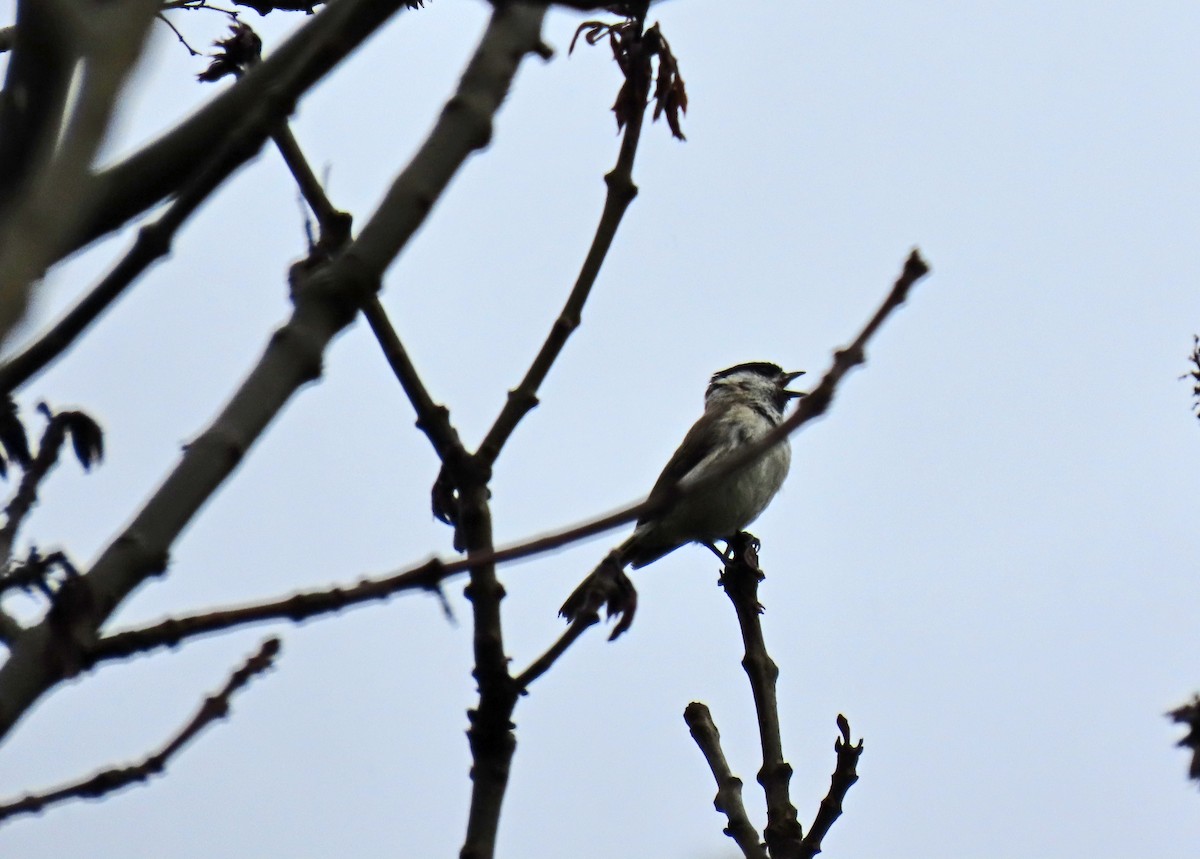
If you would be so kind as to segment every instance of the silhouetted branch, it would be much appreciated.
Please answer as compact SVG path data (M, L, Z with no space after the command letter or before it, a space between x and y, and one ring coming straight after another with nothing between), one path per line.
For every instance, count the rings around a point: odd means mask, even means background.
M533 682L547 672L574 642L591 626L600 621L596 614L578 616L549 648L523 671L518 674L514 681L518 691L524 694Z
M124 291L157 260L169 254L176 234L200 206L229 175L258 151L265 137L280 126L280 122L293 108L292 102L269 94L248 107L235 126L215 149L205 153L203 163L183 185L176 198L158 219L140 228L133 246L102 281L47 332L20 353L0 365L0 394L10 393L18 389L63 354Z
M638 59L629 66L624 86L633 92L636 105L629 110L616 163L604 178L607 190L604 206L590 246L575 283L560 313L533 362L517 387L509 392L505 405L479 447L478 456L488 467L494 464L501 450L522 418L538 404L537 392L572 332L579 326L583 307L597 278L624 214L639 190L632 180L632 172L643 125L650 87L648 50L638 30L629 32L624 41L628 51Z
M852 744L848 720L840 713L837 718L837 724L841 736L835 739L834 749L837 755L837 763L831 778L831 783L828 793L822 800L817 814L807 834L803 839L799 855L804 859L810 859L820 853L823 840L833 824L843 811L842 803L850 787L858 781L857 762L863 751L863 740L859 740L857 744Z
M749 819L742 800L742 780L732 773L720 744L720 735L708 707L701 703L694 702L685 707L684 718L689 727L691 735L703 754L717 783L718 790L713 804L717 811L727 817L728 827L723 831L736 842L746 859L767 859L767 854L758 832Z
M435 560L394 576L376 580L364 580L354 585L340 586L298 593L281 599L239 607L220 609L164 620L149 626L118 632L99 638L81 657L81 667L90 668L101 662L121 659L163 647L173 647L195 638L259 623L286 620L298 623L314 617L336 613L346 608L385 599L397 593L416 589L437 592L445 575L443 563ZM456 561L457 573L468 569L469 560Z
M74 246L79 247L119 227L174 193L188 181L197 163L203 163L241 123L243 117L265 98L289 107L405 5L401 0L340 0L323 8L283 43L265 60L170 131L117 164L97 174L97 207ZM263 128L260 137L252 142L255 152L273 129Z
M109 126L123 84L142 51L146 34L157 10L157 0L116 0L103 4L77 4L56 0L20 3L15 40L0 110L0 339L5 338L24 313L32 286L42 278L47 268L73 248L97 200L97 185L91 167ZM89 37L103 32L104 38Z
M230 698L252 679L272 666L280 648L280 642L276 637L264 642L259 651L234 672L221 690L205 699L193 718L162 748L139 763L129 766L104 770L87 779L36 795L28 795L20 799L0 804L0 821L24 813L39 813L49 806L74 798L96 799L133 784L148 781L151 777L162 773L173 757L208 725L229 715Z
M316 217L321 230L320 245L325 252L332 253L341 249L350 238L352 219L349 214L333 206L303 153L287 122L283 122L272 134L272 138L294 178L304 198Z
M469 456L449 418L449 410L443 405L436 403L428 393L378 298L372 297L364 303L363 312L388 362L417 414L416 426L425 433L445 468L463 468Z
M763 577L758 564L756 539L743 532L731 542L727 561L720 582L735 608L745 648L742 664L750 683L757 716L763 762L757 778L766 796L768 820L763 836L773 859L791 859L797 855L803 835L789 793L789 784L793 770L783 757L776 687L778 668L767 652L760 619L762 609L757 597L758 584Z

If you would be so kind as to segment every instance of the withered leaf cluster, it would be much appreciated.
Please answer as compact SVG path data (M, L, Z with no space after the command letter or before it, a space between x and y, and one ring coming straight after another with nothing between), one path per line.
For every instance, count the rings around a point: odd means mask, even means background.
M1193 409L1200 418L1200 335L1194 335L1193 342L1193 350L1189 357L1192 367L1191 371L1181 378L1191 377L1193 381Z
M11 398L7 398L0 407L0 445L3 449L3 453L0 457L0 478L6 478L8 473L8 462L15 462L23 468L27 468L32 459L25 428L17 413L17 406Z
M581 35L590 46L607 37L615 60L625 79L613 107L619 130L624 128L633 116L645 110L650 96L650 83L654 81L654 102L653 121L665 116L673 136L681 141L686 139L681 129L681 114L686 114L688 100L684 81L680 74L677 60L657 23L644 30L640 19L635 17L615 24L593 20L584 22L578 27L568 52L573 52L576 42ZM653 61L657 58L657 77L654 76Z
M198 80L205 82L215 82L228 75L239 76L248 68L261 58L262 40L249 26L241 22L230 25L230 34L227 38L214 42L217 52L212 55L213 60L207 69L197 75Z
M1189 769L1189 778L1200 781L1200 695L1190 702L1166 714L1175 722L1186 725L1188 729L1187 735L1178 742L1178 746L1191 749L1193 755Z

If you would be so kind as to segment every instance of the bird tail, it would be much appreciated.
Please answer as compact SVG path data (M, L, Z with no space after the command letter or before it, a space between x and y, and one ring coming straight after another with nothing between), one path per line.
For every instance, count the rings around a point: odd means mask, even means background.
M587 624L598 622L600 608L605 605L608 618L615 616L619 619L608 639L613 640L628 630L632 623L637 604L637 593L624 570L631 541L627 541L611 552L583 581L565 601L558 613L570 623L583 622Z

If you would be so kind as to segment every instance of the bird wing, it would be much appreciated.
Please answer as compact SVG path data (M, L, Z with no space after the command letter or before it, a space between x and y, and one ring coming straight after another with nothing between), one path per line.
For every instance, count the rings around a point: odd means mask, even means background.
M650 492L649 499L654 500L671 487L677 484L708 459L719 453L709 445L711 425L716 419L705 414L691 428L660 474ZM645 516L637 520L638 525L645 524Z

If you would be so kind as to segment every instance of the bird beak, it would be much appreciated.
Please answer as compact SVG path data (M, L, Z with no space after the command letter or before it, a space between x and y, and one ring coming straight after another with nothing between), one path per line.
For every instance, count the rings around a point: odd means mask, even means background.
M797 378L805 374L804 370L787 373L783 373L781 377L781 387L788 385ZM787 390L782 391L788 398L796 398L806 396L806 392Z

